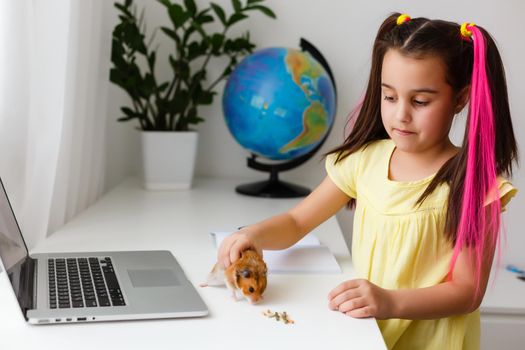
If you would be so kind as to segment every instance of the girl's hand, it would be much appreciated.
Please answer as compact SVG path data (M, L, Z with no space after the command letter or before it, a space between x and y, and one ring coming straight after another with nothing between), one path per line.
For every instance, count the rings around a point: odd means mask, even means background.
M394 304L390 291L379 287L364 279L357 279L344 282L331 291L328 296L330 309L339 311L356 318L374 317L377 319L382 319L393 318Z
M255 242L251 233L248 229L243 228L243 229L232 234L226 237L222 242L219 248L217 258L218 262L222 262L223 266L226 268L232 263L239 259L242 252L250 248L254 249L262 256L262 251Z

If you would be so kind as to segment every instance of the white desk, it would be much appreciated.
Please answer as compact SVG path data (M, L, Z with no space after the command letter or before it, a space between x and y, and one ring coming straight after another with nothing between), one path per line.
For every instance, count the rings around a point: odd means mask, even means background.
M520 350L524 349L525 339L525 282L517 279L515 274L505 270L502 267L496 271L492 271L491 278L484 299L480 308L481 314L481 350L490 350L494 349L507 350Z
M327 293L344 280L354 278L350 256L336 219L332 218L315 230L315 234L335 255L344 273L333 275L269 275L263 304L251 305L244 301L234 302L225 288L198 288L200 293L210 310L210 315L204 318L32 326L25 322L4 272L0 277L0 349L62 349L66 348L85 349L231 349L236 347L253 350L260 349L386 349L375 319L355 319L327 309ZM205 179L197 180L193 190L176 192L149 192L142 189L138 180L131 179L124 182L38 246L34 253L67 251L167 249L173 252L194 286L203 281L215 261L216 251L208 232L216 230L230 230L238 226L254 222L289 209L297 200L265 199L242 196L234 193L235 181ZM268 308L274 311L286 311L296 323L289 325L264 317L261 313Z

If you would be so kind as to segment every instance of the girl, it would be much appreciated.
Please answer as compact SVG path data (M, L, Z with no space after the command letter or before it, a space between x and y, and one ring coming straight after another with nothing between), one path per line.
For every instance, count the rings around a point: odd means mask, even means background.
M225 239L218 252L218 259L226 266L237 259L244 249L283 249L289 247L348 203L355 209L352 249L353 262L360 279L345 281L328 294L329 307L353 317L375 317L389 349L479 349L480 316L478 308L484 295L498 238L500 213L517 191L502 175L512 176L512 162L517 159L517 149L511 121L503 66L495 44L485 29L470 23L459 25L454 23L423 18L412 19L406 15L393 14L383 22L375 39L369 83L363 100L358 109L355 125L343 145L329 153L326 162L327 177L308 197L288 212L244 228ZM466 131L462 147L455 147L448 137L452 120L469 103Z

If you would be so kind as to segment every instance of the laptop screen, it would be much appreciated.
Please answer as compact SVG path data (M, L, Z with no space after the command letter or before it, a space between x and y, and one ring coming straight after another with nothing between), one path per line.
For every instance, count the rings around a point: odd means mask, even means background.
M25 264L28 259L28 252L19 227L12 209L3 184L0 178L0 258L11 282L16 295L20 303L26 296L26 291L21 290L25 286L23 273Z

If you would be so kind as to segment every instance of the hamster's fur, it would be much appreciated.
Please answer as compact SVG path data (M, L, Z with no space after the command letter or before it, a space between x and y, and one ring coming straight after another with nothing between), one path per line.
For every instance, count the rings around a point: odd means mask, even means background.
M250 249L243 252L238 260L231 264L228 268L224 269L221 263L217 262L208 276L206 283L201 284L202 287L209 286L215 286L226 285L228 289L232 292L232 296L236 301L244 297L252 304L258 303L262 299L262 295L266 288L267 284L267 267L261 256L254 250Z

